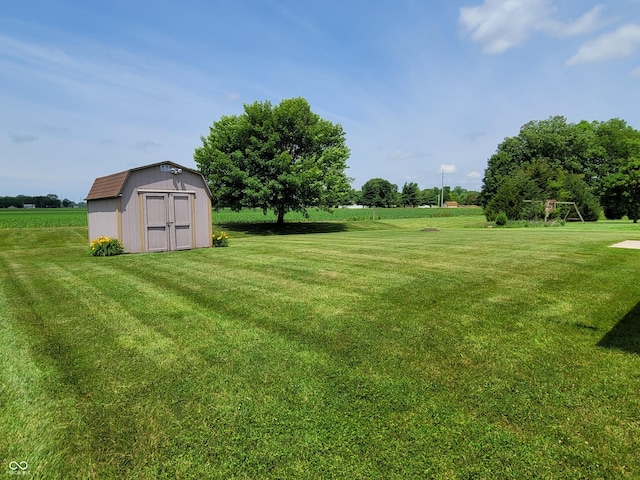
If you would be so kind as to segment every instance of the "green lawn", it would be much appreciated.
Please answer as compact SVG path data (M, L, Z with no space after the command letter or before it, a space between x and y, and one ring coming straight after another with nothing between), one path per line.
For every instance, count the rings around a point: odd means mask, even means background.
M0 228L0 473L9 473L9 462L27 462L31 478L247 478L487 478L640 478L640 251L608 248L614 242L640 238L640 227L629 222L602 222L550 228L486 228L478 215L291 225L277 235L228 220L216 222L230 231L230 248L96 258L88 254L86 227Z

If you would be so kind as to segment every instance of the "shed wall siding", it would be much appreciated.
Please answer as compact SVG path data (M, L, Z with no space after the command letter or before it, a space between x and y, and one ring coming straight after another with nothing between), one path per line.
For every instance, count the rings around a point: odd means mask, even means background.
M195 196L194 221L195 228L194 237L196 248L204 248L212 246L212 212L211 201L205 186L199 188Z
M113 238L117 238L122 242L121 234L119 228L119 210L120 198L108 199L92 200L87 202L88 227L89 233L89 241L100 236L108 236Z

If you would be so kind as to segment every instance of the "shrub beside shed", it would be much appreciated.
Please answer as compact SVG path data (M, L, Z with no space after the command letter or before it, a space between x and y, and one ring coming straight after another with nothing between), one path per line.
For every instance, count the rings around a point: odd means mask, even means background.
M86 199L88 214L89 240L103 235L118 239L128 253L168 251L208 247L212 245L212 220L211 191L201 173L171 162L164 162L131 169L103 177L96 178Z

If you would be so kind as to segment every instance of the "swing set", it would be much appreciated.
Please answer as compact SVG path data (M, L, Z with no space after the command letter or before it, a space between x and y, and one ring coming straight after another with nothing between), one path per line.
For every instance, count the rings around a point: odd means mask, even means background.
M561 206L567 205L568 207L565 212L563 220L566 221L578 221L585 222L575 202L564 202L551 199L546 200L525 200L525 202L532 203L540 203L544 205L545 212L545 216L544 221L547 222L552 211L557 210ZM578 217L568 217L574 210Z

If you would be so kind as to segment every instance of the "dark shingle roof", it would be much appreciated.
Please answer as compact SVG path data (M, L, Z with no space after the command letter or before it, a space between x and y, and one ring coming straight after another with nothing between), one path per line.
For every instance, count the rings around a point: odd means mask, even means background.
M85 200L92 200L118 197L121 193L126 180L130 172L130 170L102 177L96 178Z

